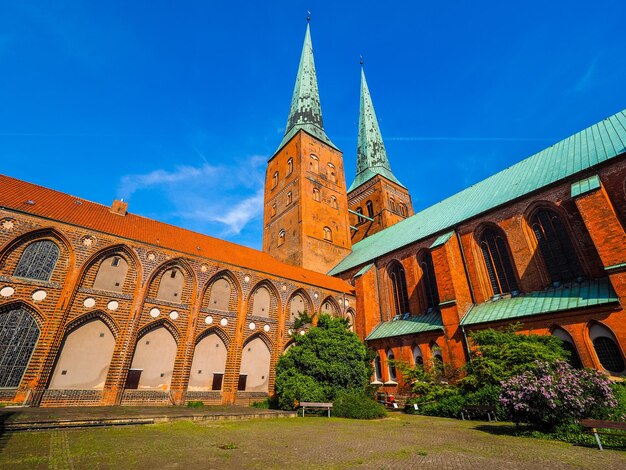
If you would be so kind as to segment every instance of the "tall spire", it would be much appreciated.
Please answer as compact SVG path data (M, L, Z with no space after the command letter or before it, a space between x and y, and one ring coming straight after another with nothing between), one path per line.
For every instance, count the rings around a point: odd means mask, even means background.
M313 53L309 24L307 23L305 38L290 109L285 135L278 149L283 147L299 130L303 130L334 148L336 147L327 136L324 130Z
M361 57L361 84L359 125L357 155L357 174L354 181L348 190L348 192L352 191L378 174L404 187L392 173L377 119L366 80L363 68L363 62Z

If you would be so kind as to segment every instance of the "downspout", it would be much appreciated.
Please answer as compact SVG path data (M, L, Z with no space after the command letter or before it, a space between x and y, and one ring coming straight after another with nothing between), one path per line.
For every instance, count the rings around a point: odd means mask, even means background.
M472 305L472 307L475 303L475 298L473 288L471 283L467 266L467 263L460 235L456 227L454 230L460 249L466 280L469 288ZM469 360L471 361L471 353L467 336L464 326L460 325L463 337L465 349Z

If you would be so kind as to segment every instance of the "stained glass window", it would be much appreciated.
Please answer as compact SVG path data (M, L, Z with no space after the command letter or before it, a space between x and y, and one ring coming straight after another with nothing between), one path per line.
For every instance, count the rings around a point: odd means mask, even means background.
M396 262L391 267L389 270L389 278L390 278L393 296L393 304L396 316L409 312L409 304L405 274L404 270L400 264Z
M55 243L49 240L40 240L32 243L26 247L14 272L14 276L45 281L49 281L59 256L59 248Z
M480 245L483 254L488 275L494 294L499 294L506 293L518 290L517 283L513 268L506 243L502 236L493 229L486 229L483 233L481 238Z
M0 312L0 387L18 387L29 362L40 333L36 321L28 311L21 307L14 307Z
M419 263L422 273L421 283L425 292L426 300L426 309L436 308L439 304L439 298L433 263L430 253L425 253L419 261Z
M604 368L610 372L616 373L620 373L624 372L625 366L624 361L618 346L613 339L603 336L593 339L593 344L600 362Z

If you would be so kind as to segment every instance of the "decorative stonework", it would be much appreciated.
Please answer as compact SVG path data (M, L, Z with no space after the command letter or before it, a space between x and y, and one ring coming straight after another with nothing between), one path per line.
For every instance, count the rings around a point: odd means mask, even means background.
M95 245L96 241L95 237L90 235L86 235L81 238L81 243L86 247L90 247Z
M17 223L15 219L11 218L5 218L0 221L0 228L4 231L8 232L12 231L15 227Z

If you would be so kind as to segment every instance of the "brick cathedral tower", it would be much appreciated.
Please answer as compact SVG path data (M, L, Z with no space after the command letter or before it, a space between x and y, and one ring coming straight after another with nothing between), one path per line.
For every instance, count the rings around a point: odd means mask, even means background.
M398 180L392 173L363 69L361 67L361 83L359 124L357 158L357 173L354 181L348 191L348 204L351 211L350 222L353 227L351 240L353 244L398 222L414 214L411 199L407 189ZM354 212L364 215L357 216Z
M264 228L263 251L284 262L320 272L327 272L344 258L351 251L351 244L345 178L341 151L330 141L324 130L309 26L308 23L285 135L278 149L268 162L266 177L264 201Z

